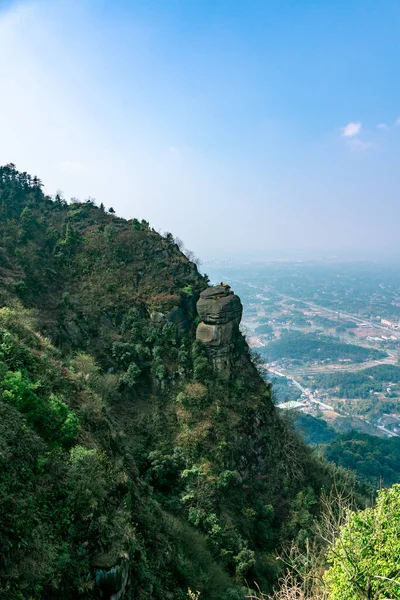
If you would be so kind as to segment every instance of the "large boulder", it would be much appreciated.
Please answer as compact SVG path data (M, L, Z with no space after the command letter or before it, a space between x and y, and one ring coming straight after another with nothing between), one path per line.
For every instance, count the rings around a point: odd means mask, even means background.
M196 339L203 344L207 349L208 354L212 361L215 369L225 372L229 377L235 358L235 342L239 333L239 326L242 314L242 305L239 297L235 295L227 285L211 286L202 292L197 303L197 311L202 321L198 325L196 333Z
M197 303L197 310L200 317L205 324L212 325L221 325L233 322L238 326L240 322L243 308L239 297L233 293L228 286L213 286L201 292L200 297Z
M211 325L202 322L197 326L196 339L209 346L219 346L231 343L234 336L235 324L233 321L225 324Z
M129 575L129 558L126 553L122 553L117 560L111 553L108 555L104 555L97 557L96 565L97 567L95 578L96 589L97 593L96 596L105 600L120 600L124 597Z

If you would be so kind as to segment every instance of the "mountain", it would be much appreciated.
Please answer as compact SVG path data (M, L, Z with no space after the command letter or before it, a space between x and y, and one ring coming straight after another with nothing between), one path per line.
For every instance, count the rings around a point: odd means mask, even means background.
M41 181L8 165L0 169L0 501L0 596L10 599L100 598L187 599L189 588L203 599L244 599L246 584L269 589L280 573L275 551L284 544L304 542L318 513L320 490L333 479L346 481L346 474L312 453L273 406L270 386L263 381L240 329L241 301L227 285L210 287L207 277L186 257L170 232L163 237L143 221L122 219L92 201L68 203L58 196L52 199L43 194Z

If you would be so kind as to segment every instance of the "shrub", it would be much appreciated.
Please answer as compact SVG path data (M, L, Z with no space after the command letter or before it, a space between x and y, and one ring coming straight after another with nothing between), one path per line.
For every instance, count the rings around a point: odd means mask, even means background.
M396 484L393 488L381 490L378 494L376 508L370 508L363 511L350 513L347 523L343 526L336 542L329 551L328 557L332 564L331 568L325 573L325 580L328 587L330 600L353 600L371 598L381 599L388 598L395 600L400 599L400 574L399 570L400 558L400 485Z

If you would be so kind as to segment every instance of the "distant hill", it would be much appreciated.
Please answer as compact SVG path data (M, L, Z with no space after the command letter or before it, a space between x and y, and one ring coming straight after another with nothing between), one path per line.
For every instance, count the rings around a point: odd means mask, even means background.
M369 484L374 489L391 486L395 483L400 483L400 438L396 437L385 439L353 431L340 435L322 448L323 455L330 461L339 466L355 471L360 479Z
M301 435L306 443L310 444L328 460L336 465L353 471L361 482L368 485L371 490L390 486L396 483L400 483L400 437L384 438L352 430L346 433L338 433L324 421L303 413L295 411L291 414L296 429Z
M297 431L299 432L306 443L312 445L324 444L333 441L339 434L323 420L301 412L293 411L292 416Z

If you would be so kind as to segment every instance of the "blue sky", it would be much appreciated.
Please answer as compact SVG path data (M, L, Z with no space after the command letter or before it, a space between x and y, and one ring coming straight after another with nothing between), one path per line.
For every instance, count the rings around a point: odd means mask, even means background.
M156 229L173 232L201 257L227 257L334 252L395 256L400 249L399 206L400 116L400 5L399 1L337 0L158 0L51 2L0 2L0 66L2 89L0 96L0 163L15 162L18 168L40 175L49 194L61 188L66 198L93 196L126 217L146 218Z

